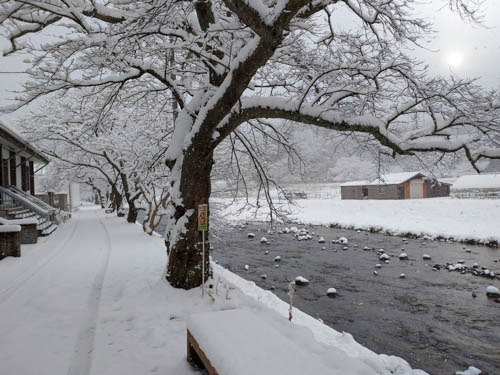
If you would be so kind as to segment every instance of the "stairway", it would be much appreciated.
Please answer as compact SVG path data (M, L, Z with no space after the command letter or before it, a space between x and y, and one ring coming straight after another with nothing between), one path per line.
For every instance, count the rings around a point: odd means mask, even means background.
M0 196L2 204L2 209L7 211L7 219L21 219L34 218L38 221L37 226L37 231L39 236L48 236L58 228L55 217L56 210L42 201L24 192L20 192L19 189L11 187L10 188L0 187Z

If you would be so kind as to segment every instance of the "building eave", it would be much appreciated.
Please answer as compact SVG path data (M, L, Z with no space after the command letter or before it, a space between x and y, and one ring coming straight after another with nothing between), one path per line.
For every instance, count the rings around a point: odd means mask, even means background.
M0 138L4 139L15 146L19 148L19 151L24 151L32 155L32 159L34 159L44 164L47 164L51 161L46 157L42 153L32 145L1 122L0 123Z

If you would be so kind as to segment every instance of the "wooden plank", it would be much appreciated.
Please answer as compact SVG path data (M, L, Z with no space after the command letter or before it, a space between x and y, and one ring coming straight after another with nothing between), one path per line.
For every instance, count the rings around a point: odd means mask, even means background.
M192 335L188 329L187 331L187 358L188 362L196 363L197 362L201 362L210 375L218 375L218 373L209 360Z

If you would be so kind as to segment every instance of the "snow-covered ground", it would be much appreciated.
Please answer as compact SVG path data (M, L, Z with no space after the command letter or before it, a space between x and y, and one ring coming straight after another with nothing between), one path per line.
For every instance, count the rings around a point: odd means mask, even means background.
M246 281L219 266L214 265L214 287L210 295L202 297L199 289L187 291L175 289L162 280L166 257L162 238L146 236L139 227L125 223L123 219L105 215L102 210L86 209L80 211L52 235L43 239L36 245L22 246L22 258L7 258L0 262L0 374L30 375L35 374L122 374L190 374L195 372L186 362L186 320L191 314L235 308L251 310L280 332L302 351L324 362L334 374L340 366L345 374L346 367L367 374L424 374L418 370L412 370L404 360L396 357L376 354L355 342L351 335L333 330L310 316L294 308L292 325L288 320L288 305L270 292L260 289L252 282Z
M384 231L393 234L404 234L409 233L420 236L426 235L433 237L453 238L457 240L472 240L480 242L500 241L500 200L459 199L443 198L434 198L430 199L400 200L360 200L316 199L296 200L296 206L286 206L291 211L290 219L302 223L328 225L332 224L347 228ZM268 211L265 207L260 209L256 215L254 209L239 210L244 204L244 200L236 200L236 204L223 210L222 214L226 219L238 221L247 220L268 220ZM218 202L225 202L219 198Z

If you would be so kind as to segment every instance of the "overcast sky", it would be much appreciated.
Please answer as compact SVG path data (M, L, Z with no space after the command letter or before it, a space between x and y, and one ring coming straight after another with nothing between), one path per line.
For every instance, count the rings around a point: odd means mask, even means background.
M436 39L428 45L429 50L416 49L413 53L429 65L433 73L444 75L455 74L462 77L481 77L480 81L482 85L492 89L500 90L500 0L486 0L484 14L484 27L464 23L458 15L451 13L447 7L442 7L443 2L432 1L418 9L424 15L433 22L437 31ZM8 104L8 98L13 96L8 90L20 89L19 82L22 82L24 74L6 74L0 73L0 106ZM0 57L0 71L21 71L25 68L22 63L23 58L18 56ZM22 113L5 115L0 117L8 121L21 117ZM0 50L5 44L5 40L0 40Z

